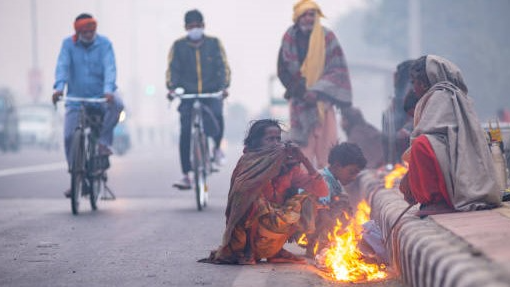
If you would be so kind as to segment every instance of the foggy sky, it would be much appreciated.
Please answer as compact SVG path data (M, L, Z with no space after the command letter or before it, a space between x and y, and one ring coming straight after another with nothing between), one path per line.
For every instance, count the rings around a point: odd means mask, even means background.
M126 100L127 105L137 108L138 120L150 122L158 121L169 110L160 108L164 104L166 59L169 48L174 40L184 35L183 16L186 10L197 8L204 13L207 34L219 37L223 42L232 71L232 81L229 102L234 103L239 102L246 106L252 114L256 114L268 105L268 77L275 73L277 53L283 33L291 25L292 9L295 0L260 0L256 1L216 0L193 1L189 0L102 0L36 0L37 11L36 16L38 65L43 75L42 100L49 101L52 90L56 60L63 39L74 33L72 25L75 17L82 12L91 13L98 21L98 33L107 36L112 41L117 61L118 78L117 83ZM31 0L0 0L0 38L2 42L0 57L0 86L11 89L21 104L31 100L28 94L28 73L32 66L32 41L30 9ZM354 8L363 6L364 0L336 0L322 1L318 1L327 18L322 23L331 28L337 18ZM155 92L152 97L143 95L147 86L155 86Z

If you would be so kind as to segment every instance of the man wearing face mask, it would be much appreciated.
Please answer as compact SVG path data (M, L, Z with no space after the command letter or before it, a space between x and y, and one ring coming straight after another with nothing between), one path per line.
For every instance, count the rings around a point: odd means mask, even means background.
M76 18L74 24L75 34L64 39L58 58L55 75L54 91L52 98L54 105L63 96L64 90L67 85L67 97L100 98L105 97L108 103L100 104L93 104L103 112L104 116L99 141L99 152L103 155L108 156L112 153L110 149L113 139L113 130L118 121L120 113L123 108L123 103L116 93L116 69L115 58L111 42L106 37L96 34L97 22L91 15L83 13ZM73 134L78 124L80 115L80 102L67 101L65 104L66 108L64 131L65 152L68 163L70 159L70 149ZM70 189L64 193L68 197L70 193Z
M204 35L204 23L202 13L197 10L190 10L185 15L185 28L188 36L176 40L170 50L168 57L168 63L166 75L166 84L169 91L167 96L169 100L173 99L175 89L183 88L186 94L223 92L223 98L228 96L227 89L230 83L230 70L224 49L219 39L214 37ZM182 99L179 106L181 127L180 138L180 155L183 178L173 185L180 189L191 189L191 181L188 174L191 170L190 155L190 148L192 99ZM199 100L210 108L218 123L218 127L210 127L206 124L211 122L206 119L205 132L215 140L214 159L217 164L221 164L224 157L220 147L223 136L224 125L223 114L223 99L210 98Z
M333 32L320 24L320 19L323 15L321 9L313 0L302 0L294 5L293 24L286 32L283 37L278 58L278 77L286 89L284 96L290 103L291 140L299 144L303 152L311 162L315 162L317 168L324 168L327 163L328 151L337 141L337 133L336 108L350 107L352 97L350 79L346 61L342 49Z

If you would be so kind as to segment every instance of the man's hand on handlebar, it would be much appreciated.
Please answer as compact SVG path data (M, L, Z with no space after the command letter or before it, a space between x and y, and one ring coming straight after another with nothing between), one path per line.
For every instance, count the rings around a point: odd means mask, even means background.
M107 94L104 94L104 98L105 98L107 103L112 103L114 98L114 95L109 93L105 93Z
M221 92L223 92L222 98L225 99L229 96L229 93L227 89L225 89Z
M52 96L52 101L53 105L57 105L55 104L62 98L63 94L63 92L61 91L55 91Z
M169 101L172 102L175 97L175 91L173 90L168 90L167 96L166 96Z

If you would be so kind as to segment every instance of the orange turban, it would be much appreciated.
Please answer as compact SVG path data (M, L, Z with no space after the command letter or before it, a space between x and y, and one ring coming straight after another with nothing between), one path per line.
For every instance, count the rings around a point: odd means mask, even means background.
M82 31L86 28L90 28L91 29L96 30L97 26L97 21L93 18L83 18L74 22L74 28L76 32L76 33L73 37L73 41L76 42L78 38L78 33Z
M96 29L97 25L97 23L95 19L93 18L82 18L84 19L80 19L74 22L74 28L77 33L81 31L86 28L91 28L94 30Z
M313 9L317 10L317 12L320 17L324 17L324 16L320 8L317 3L311 0L301 0L295 4L293 8L294 13L293 14L293 22L296 23L299 17L308 10Z

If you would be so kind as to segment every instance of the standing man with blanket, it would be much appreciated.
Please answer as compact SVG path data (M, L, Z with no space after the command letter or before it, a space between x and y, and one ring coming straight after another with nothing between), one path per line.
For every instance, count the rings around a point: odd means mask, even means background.
M324 16L320 8L313 0L302 0L294 5L293 24L284 34L278 57L278 76L286 90L285 97L290 104L291 139L299 145L306 156L319 168L325 167L327 163L328 151L337 141L337 124L335 107L341 108L350 106L352 97L350 80L346 61L341 47L334 33L320 24L320 17Z

